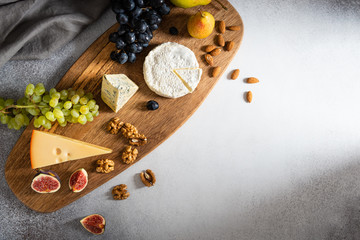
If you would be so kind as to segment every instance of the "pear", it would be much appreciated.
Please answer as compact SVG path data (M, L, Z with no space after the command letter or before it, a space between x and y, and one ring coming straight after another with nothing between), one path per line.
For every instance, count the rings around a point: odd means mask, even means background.
M191 8L197 6L204 5L208 5L213 0L170 0L175 6L183 8ZM228 9L218 0L214 0L217 2L226 10Z
M190 35L195 38L202 39L208 37L212 32L214 28L215 24L215 20L213 16L213 15L208 12L199 11L194 15L190 17L187 24L187 28Z

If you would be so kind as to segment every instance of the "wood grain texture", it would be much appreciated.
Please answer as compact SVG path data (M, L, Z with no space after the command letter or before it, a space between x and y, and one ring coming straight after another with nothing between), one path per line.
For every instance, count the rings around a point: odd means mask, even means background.
M109 53L115 49L114 43L109 43L108 38L109 33L117 30L118 25L114 25L95 41L74 64L56 86L57 91L71 87L75 89L82 88L93 93L100 107L100 115L92 122L85 125L71 124L63 128L55 124L49 131L58 134L105 147L113 149L113 153L103 156L93 157L47 167L55 172L60 176L62 187L58 192L50 194L40 194L33 191L30 186L32 180L36 172L31 168L29 155L31 135L33 129L32 124L26 128L11 152L5 165L5 177L10 188L20 201L33 210L41 212L53 212L84 196L131 166L121 162L121 153L127 142L121 135L111 135L104 129L110 119L116 116L122 120L133 124L138 128L139 132L145 134L148 138L148 144L138 147L139 153L137 161L143 158L171 135L191 116L205 99L227 67L239 48L243 34L243 23L238 13L226 0L221 1L228 7L228 11L223 10L216 2L200 8L213 14L216 20L224 20L227 26L236 25L242 27L240 31L227 31L223 34L226 41L234 41L235 45L232 51L224 51L214 58L214 66L221 66L221 73L215 78L210 77L212 68L204 62L204 47L215 43L214 38L218 32L216 26L213 33L205 39L192 39L187 32L186 23L189 16L195 14L198 8L184 9L173 7L170 15L163 18L160 28L154 32L154 37L149 46L139 56L135 64L128 63L121 65L109 59ZM201 81L193 93L177 99L169 99L158 96L149 89L144 81L142 70L144 59L150 50L160 44L169 41L176 42L184 45L193 50L203 71ZM139 86L139 90L118 113L114 113L100 98L101 84L101 77L105 74L117 74L124 73ZM89 176L89 184L81 193L72 193L68 187L68 179L73 172L81 167L87 169ZM98 173L95 171L96 165L96 159L108 158L115 160L115 170L107 174ZM155 111L148 111L145 104L149 99L159 102L160 108ZM179 35L173 36L168 33L170 27L176 27L179 31Z

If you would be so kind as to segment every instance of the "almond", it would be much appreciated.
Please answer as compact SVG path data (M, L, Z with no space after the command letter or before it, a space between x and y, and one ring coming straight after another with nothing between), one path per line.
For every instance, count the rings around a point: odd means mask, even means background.
M254 83L258 83L260 81L258 79L254 77L251 77L247 79L247 83L254 84Z
M218 45L223 47L224 45L225 47L225 41L222 35L218 34L217 37L217 41L216 41Z
M231 51L232 50L234 46L234 42L232 41L228 41L226 44L225 48L227 51Z
M214 46L216 45L209 45L205 47L205 51L208 52L210 52L218 47Z
M248 102L251 103L252 101L252 96L253 98L252 93L253 92L249 91L248 90L247 95L246 97Z
M235 69L231 75L231 79L234 80L236 80L238 78L240 71L239 69Z
M220 54L221 52L221 48L217 48L213 50L209 53L213 56L216 56Z
M205 60L211 67L213 64L213 57L209 54L205 54Z
M233 31L237 31L241 30L241 26L230 26L228 27L227 28L227 29Z
M221 67L219 66L215 67L214 67L212 71L212 77L217 77L221 71Z
M221 33L225 33L226 29L226 25L224 21L220 21L218 26L220 34Z

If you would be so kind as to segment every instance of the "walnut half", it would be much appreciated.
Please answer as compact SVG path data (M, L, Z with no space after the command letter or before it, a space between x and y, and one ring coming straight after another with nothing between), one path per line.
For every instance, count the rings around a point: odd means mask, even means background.
M123 159L124 163L129 164L133 163L136 159L138 154L138 150L137 149L132 147L133 146L126 146L122 154L122 161Z
M124 124L118 117L114 117L116 118L111 119L108 124L107 127L107 131L108 131L112 134L117 134L123 126Z
M97 172L108 173L114 170L114 165L115 165L114 161L107 159L100 159L102 160L97 160L98 167L96 169Z
M143 145L147 143L147 139L144 134L137 134L135 135L130 138L129 139L129 143L130 145L139 146Z
M145 171L140 173L140 177L145 186L150 187L154 185L156 181L156 179L155 174L151 171L153 170L148 169Z
M121 184L119 185L114 187L112 191L113 197L116 200L122 200L127 199L130 195L131 194L127 192L127 185L123 184Z

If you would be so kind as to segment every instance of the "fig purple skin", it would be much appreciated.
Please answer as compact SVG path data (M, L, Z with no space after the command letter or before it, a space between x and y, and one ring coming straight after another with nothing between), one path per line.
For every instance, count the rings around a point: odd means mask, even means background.
M59 176L54 172L50 170L45 170L39 169L38 168L37 173L33 179L31 184L31 188L35 191L39 193L53 193L59 190L61 186Z

